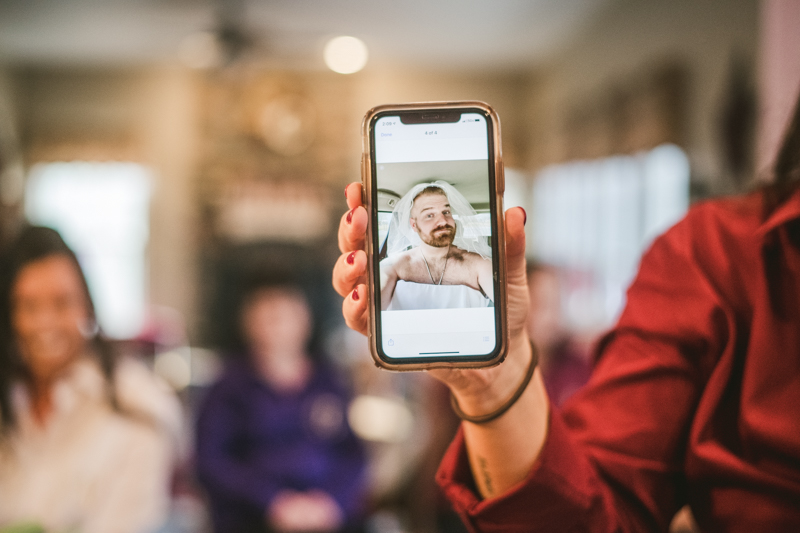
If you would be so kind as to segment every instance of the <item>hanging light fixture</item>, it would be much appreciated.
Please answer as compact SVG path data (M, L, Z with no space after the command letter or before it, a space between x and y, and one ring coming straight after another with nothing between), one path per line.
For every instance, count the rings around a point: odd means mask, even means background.
M340 36L332 39L325 45L324 52L324 59L327 66L335 72L343 74L351 74L359 71L367 64L368 54L367 48L363 41L355 37L349 36Z

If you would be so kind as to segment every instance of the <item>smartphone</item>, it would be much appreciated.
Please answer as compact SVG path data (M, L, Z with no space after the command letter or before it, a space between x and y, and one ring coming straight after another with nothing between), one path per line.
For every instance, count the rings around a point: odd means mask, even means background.
M370 216L366 243L370 305L370 348L377 366L392 370L419 370L443 367L479 368L500 363L507 351L505 244L503 210L504 181L499 118L490 105L475 101L381 105L367 112L363 121L362 179L365 205Z

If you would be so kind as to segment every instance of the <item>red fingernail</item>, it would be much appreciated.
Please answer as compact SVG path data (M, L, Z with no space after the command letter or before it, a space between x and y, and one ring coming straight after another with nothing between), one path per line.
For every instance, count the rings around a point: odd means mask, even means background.
M355 250L354 252L352 252L347 256L346 261L349 265L353 265L354 263L354 259L356 254Z
M352 294L352 298L354 301L358 301L360 297L359 296L358 290L359 289L355 288Z
M520 207L520 208L523 212L524 219L523 221L523 225L525 225L527 221L527 214L524 208Z
M353 208L347 215L346 220L348 224L352 222L352 218L356 208Z
M344 194L346 199L347 199L347 190L348 186L346 186L344 190Z

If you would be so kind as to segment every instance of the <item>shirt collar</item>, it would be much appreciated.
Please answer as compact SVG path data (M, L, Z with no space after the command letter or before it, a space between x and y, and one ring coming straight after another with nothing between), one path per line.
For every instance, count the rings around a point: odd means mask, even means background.
M83 356L74 362L57 381L53 386L52 397L55 418L70 413L82 399L89 398L93 400L103 399L104 389L104 378L97 363L88 356ZM18 382L14 384L12 395L15 411L25 419L31 416L30 394L25 386Z
M758 234L763 237L772 231L796 219L800 218L800 187L798 187L791 194L759 227Z

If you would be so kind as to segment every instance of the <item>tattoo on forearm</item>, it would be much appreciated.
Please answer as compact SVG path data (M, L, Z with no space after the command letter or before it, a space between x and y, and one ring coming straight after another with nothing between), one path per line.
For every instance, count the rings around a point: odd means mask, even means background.
M488 467L488 463L485 458L481 457L477 457L480 468L484 484L484 487L488 496L493 496L494 492L492 480L489 471Z

